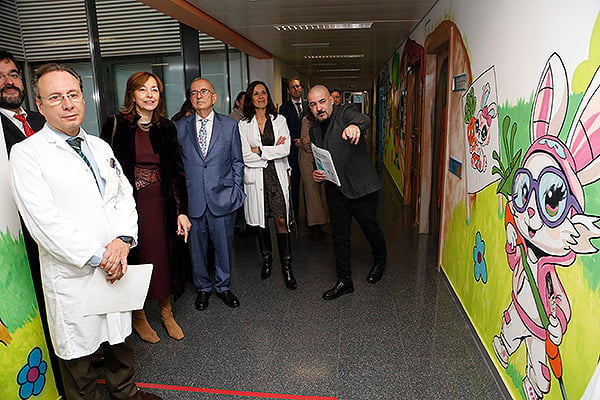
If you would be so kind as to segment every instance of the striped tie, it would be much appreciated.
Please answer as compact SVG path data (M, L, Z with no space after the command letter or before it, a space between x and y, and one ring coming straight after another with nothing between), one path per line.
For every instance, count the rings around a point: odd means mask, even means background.
M66 140L67 142L77 153L85 162L89 168L93 175L97 186L99 190L101 190L100 189L97 178L95 174L91 164L88 159L82 151L81 148L81 143L83 139L80 137L73 137Z

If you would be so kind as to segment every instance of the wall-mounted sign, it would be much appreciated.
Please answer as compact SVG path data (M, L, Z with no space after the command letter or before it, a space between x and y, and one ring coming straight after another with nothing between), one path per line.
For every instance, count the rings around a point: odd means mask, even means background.
M455 175L460 178L462 178L462 163L454 158L450 157L449 160L449 171Z
M453 77L453 85L452 90L455 91L462 91L466 90L468 86L467 75L468 74L461 74Z

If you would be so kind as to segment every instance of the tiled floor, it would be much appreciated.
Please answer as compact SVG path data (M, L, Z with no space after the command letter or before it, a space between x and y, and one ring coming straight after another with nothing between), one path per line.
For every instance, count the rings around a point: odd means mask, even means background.
M442 275L435 267L437 248L431 237L416 234L409 222L407 210L400 206L396 193L387 180L382 197L381 220L386 236L389 255L387 271L382 281L373 286L364 281L371 264L370 249L358 227L354 226L352 251L355 292L333 301L322 301L321 294L335 282L331 238L318 245L311 244L307 228L302 228L293 242L293 267L299 284L296 291L286 290L278 265L270 279L262 282L259 275L261 262L255 238L236 236L232 290L240 297L241 307L230 310L213 294L209 307L201 312L194 309L195 290L191 285L175 304L174 313L187 336L180 342L170 339L161 324L156 303L149 306L149 318L162 340L157 344L144 343L135 335L134 342L138 366L136 380L143 383L156 384L158 388L145 389L168 399L204 399L211 400L273 398L362 400L391 399L504 399L505 395L480 351L462 314ZM206 388L224 390L221 394L202 392Z

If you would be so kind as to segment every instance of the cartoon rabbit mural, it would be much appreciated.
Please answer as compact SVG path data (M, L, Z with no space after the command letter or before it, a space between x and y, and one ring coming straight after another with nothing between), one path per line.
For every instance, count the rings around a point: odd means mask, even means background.
M527 353L527 362L523 386L526 399L539 400L550 390L551 377L550 370L558 380L564 399L566 391L562 378L562 367L559 348L571 317L571 306L555 267L570 267L578 254L592 254L598 251L591 243L591 239L600 237L600 229L595 225L599 218L586 213L583 187L600 179L600 73L596 73L579 106L565 144L558 137L566 117L569 90L565 66L556 52L547 61L535 93L530 126L531 144L513 178L512 191L506 209L505 221L506 231L506 248L508 263L512 271L512 300L503 315L501 333L493 338L493 349L500 364L506 369L511 355L525 342Z

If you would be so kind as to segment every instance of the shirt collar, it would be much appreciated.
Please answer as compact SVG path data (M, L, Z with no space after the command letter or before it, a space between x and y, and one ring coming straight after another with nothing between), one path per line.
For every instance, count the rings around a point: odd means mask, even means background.
M67 141L65 140L69 139L73 137L62 132L60 132L55 129L48 124L46 124L50 131L54 133L56 136L62 140ZM85 134L85 132L81 126L80 129L78 133L75 137L79 137L83 140L81 141L86 141Z
M21 106L19 110L17 113L14 112L14 111L4 108L0 107L0 112L6 116L10 118L14 118L15 114L19 114L25 115L26 118L28 114L27 113Z
M211 110L210 114L205 118L202 118L197 112L196 115L196 119L199 123L202 119L206 119L208 123L209 122L212 122L214 118L214 110Z

